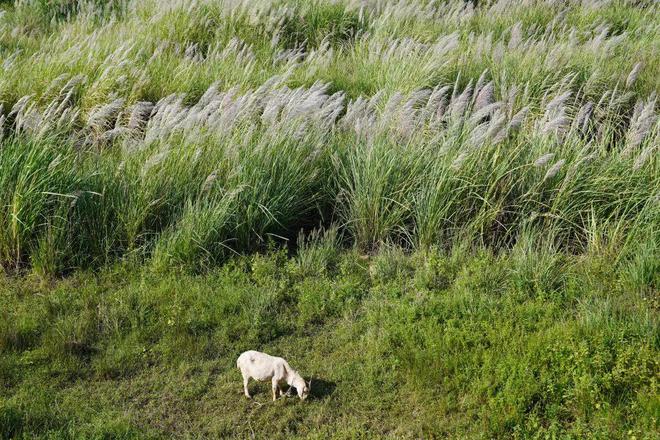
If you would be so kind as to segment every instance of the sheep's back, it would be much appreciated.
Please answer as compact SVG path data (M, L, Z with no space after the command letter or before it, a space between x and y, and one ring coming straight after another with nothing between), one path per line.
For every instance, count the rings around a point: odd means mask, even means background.
M257 380L270 380L277 372L285 361L281 358L276 357L256 351L251 350L245 352L240 355L237 361L238 368L243 372L248 374L253 378Z

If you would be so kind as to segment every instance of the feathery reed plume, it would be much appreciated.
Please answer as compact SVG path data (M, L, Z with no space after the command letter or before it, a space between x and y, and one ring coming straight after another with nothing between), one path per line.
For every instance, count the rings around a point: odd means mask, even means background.
M207 177L203 183L201 190L202 194L206 194L209 193L214 184L217 179L219 174L218 170L213 170Z
M488 129L486 136L487 139L491 139L494 144L500 141L505 137L506 133L505 124L506 126L506 115L501 112L497 112L489 124ZM500 133L504 133L502 138L500 137Z
M647 104L643 107L636 118L632 120L626 136L626 145L624 149L621 153L622 158L631 155L632 151L639 147L650 132L653 125L657 119L654 111L656 100L656 96L652 95L648 100Z
M119 113L123 107L125 100L122 98L117 98L110 103L95 108L90 112L87 123L89 127L99 130L107 130L113 125Z
M658 145L651 144L642 151L635 161L633 165L633 170L637 171L638 170L643 167L643 166L648 160L653 152L657 149Z
M127 127L132 130L139 129L143 129L146 125L148 121L152 111L154 108L154 104L150 102L146 101L141 101L134 104L131 109Z
M459 154L453 161L451 165L451 168L456 171L460 170L460 169L467 158L468 154L468 153L464 151Z
M570 97L572 93L569 90L565 92L556 96L546 105L545 112L546 117L550 117L554 113L561 112L566 102Z
M492 81L486 84L479 92L476 98L475 102L474 109L478 111L490 105L494 102L494 87Z
M643 66L643 62L639 62L635 64L633 68L630 72L626 80L625 85L626 88L630 88L636 81L641 71Z
M582 105L576 116L574 120L573 127L580 132L584 133L588 124L594 108L594 104L592 101L588 101L588 102Z
M76 206L80 197L84 194L84 191L80 190L76 190L71 195L72 200L69 204L69 210L73 210Z
M509 131L514 131L519 129L526 118L530 111L529 107L525 106L512 117L509 123L508 128Z
M472 124L477 124L483 121L484 119L492 114L501 107L502 103L500 102L495 102L483 107L474 113L470 116L469 121Z
M63 158L62 154L58 154L49 164L47 170L49 173L53 171L63 160Z
M508 45L509 50L517 49L521 43L523 38L522 24L519 20L511 27L509 40Z
M117 127L106 131L101 134L98 140L100 144L112 143L123 136L128 135L132 132L128 127Z
M545 166L548 162L554 158L555 154L553 153L546 153L538 158L534 163L535 168L536 167L541 167Z
M470 97L472 93L472 88L471 84L469 84L460 95L456 97L457 98L450 103L451 119L456 122L462 118L469 103Z
M141 172L142 176L146 175L149 171L149 170L163 162L167 157L169 153L169 150L166 150L155 154L148 159L144 164Z
M28 105L31 100L34 96L35 95L28 95L21 97L12 107L11 111L9 113L10 116L18 115L22 113Z
M643 100L639 99L640 100L637 100L633 108L633 112L630 119L630 123L632 124L637 120L645 105Z
M438 87L432 88L431 94L430 94L425 107L425 112L431 115L435 112L437 113L438 107L445 101L446 106L446 99L445 99L447 92L452 88L449 86Z
M485 69L481 74L478 79L475 86L474 92L475 98L480 93L486 82L486 77L488 73L488 69Z
M561 169L564 164L565 164L565 160L561 159L554 164L550 167L545 175L543 180L545 181L554 178L558 173Z
M472 130L469 141L474 147L479 146L483 144L487 137L489 123L484 123L479 125L478 125Z
M547 121L542 130L543 133L552 133L554 132L560 134L564 132L568 125L570 121L568 117L564 115L558 115L553 119Z

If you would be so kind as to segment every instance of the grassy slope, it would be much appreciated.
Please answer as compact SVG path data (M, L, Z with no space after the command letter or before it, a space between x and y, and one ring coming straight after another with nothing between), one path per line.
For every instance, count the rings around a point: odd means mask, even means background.
M571 437L656 438L660 404L657 387L658 357L657 294L634 281L645 264L622 262L613 272L611 255L597 254L574 257L517 250L503 257L484 252L405 256L394 249L367 260L352 252L331 252L325 249L323 258L287 257L281 253L239 259L208 275L157 274L118 268L95 275L83 273L47 284L33 279L4 279L1 286L0 348L4 350L0 367L0 423L2 436L93 437L97 438L237 436L343 438L361 436L543 437L554 433ZM271 404L268 386L252 384L254 401L244 399L235 359L243 349L257 348L284 356L307 377L313 376L313 398L304 404L292 397ZM646 260L653 282L657 285L657 262Z

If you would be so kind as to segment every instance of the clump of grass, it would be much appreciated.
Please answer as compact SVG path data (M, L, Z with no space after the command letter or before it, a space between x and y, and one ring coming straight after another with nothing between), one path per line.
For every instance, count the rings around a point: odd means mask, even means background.
M75 157L67 146L61 147L51 142L38 142L17 138L4 143L0 163L3 193L2 232L1 246L2 264L6 267L19 268L28 262L31 256L42 246L39 242L41 234L50 234L55 249L66 244L57 229L70 227L66 219L75 207L72 202L80 192L88 189L88 177L78 171L75 164Z
M316 228L306 235L301 231L298 238L296 253L296 260L301 276L308 276L317 275L321 276L331 274L337 270L339 262L339 251L341 247L341 238L339 229L335 224L328 229Z

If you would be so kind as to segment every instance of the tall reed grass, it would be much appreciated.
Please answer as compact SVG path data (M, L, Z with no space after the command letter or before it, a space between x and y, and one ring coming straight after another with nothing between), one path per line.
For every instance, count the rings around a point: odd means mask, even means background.
M482 4L402 1L397 7L381 2L167 2L157 8L153 2L114 2L64 1L53 4L27 0L5 8L0 21L2 136L0 155L0 264L10 270L31 266L44 273L57 273L125 258L152 259L156 266L201 268L216 264L232 253L258 249L271 240L295 242L301 230L336 224L346 241L369 253L392 242L410 248L453 247L460 241L507 249L529 234L572 252L587 251L595 226L657 242L660 213L658 83L656 3L592 2L564 7L552 2L532 2L524 7L504 0Z

